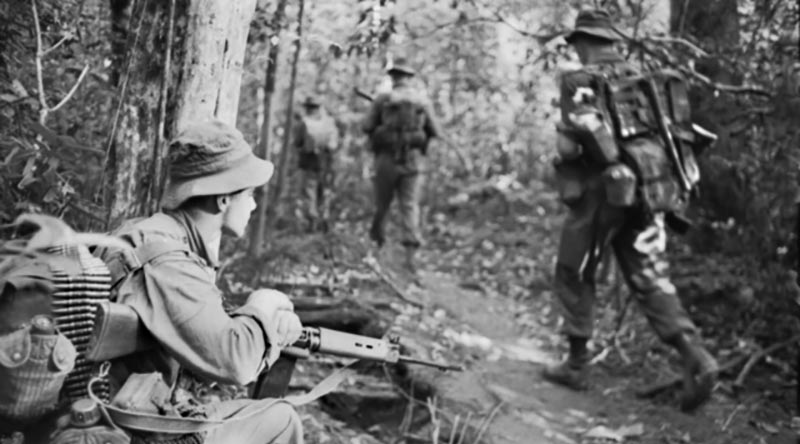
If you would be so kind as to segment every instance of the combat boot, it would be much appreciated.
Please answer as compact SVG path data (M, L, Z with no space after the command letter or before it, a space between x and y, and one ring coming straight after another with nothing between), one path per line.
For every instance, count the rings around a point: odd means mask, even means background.
M681 410L685 412L691 412L709 400L715 385L719 368L716 360L699 342L699 338L685 334L680 334L666 342L677 350L683 361L683 372L684 380L681 401Z
M586 338L570 337L569 339L570 347L567 359L561 363L548 366L542 371L542 376L545 380L579 391L587 390L589 386L589 355Z

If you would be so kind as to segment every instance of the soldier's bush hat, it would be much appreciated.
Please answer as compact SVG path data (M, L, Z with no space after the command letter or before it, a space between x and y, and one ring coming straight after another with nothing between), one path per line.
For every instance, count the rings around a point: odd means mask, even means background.
M404 58L398 58L393 61L387 68L386 72L389 74L402 74L410 76L415 76L416 72L408 63Z
M316 100L312 97L310 96L309 95L301 105L308 108L319 107L321 106L321 103Z
M274 168L272 163L256 156L240 132L235 128L217 119L204 122L193 123L182 130L169 144L169 172L168 183L162 198L162 207L166 209L174 209L190 198L197 196L207 196L227 194L265 184L273 174Z
M568 44L572 44L580 35L589 36L603 40L612 41L620 40L620 36L614 31L611 17L607 11L600 9L582 10L577 16L574 28L571 32L564 37Z

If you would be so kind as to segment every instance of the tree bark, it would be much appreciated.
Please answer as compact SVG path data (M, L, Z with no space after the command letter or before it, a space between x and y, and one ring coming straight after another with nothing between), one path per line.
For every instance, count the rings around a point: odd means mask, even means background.
M125 57L126 51L126 45L128 34L128 25L130 22L130 0L110 0L111 28L111 67L110 80L111 84L118 87L120 79L124 74L126 65Z
M269 226L276 221L281 214L282 203L281 200L286 184L291 157L291 149L290 145L292 134L292 129L294 118L294 95L296 84L297 68L300 52L302 48L302 25L304 6L304 0L299 0L299 6L297 20L297 35L295 43L295 49L293 57L289 90L287 100L287 105L285 125L282 142L282 146L277 169L278 174L275 180L275 185L271 199L272 204L268 210L267 214L268 216L266 225Z
M235 126L247 33L255 6L255 0L229 2L222 0L177 0L166 2L149 0L137 2L128 31L129 69L121 73L119 103L112 128L106 182L107 228L115 227L126 218L146 215L158 207L148 205L151 201L160 199L163 177L156 161L165 158L165 145L187 122L215 118ZM170 19L170 8L174 4L174 23ZM162 104L162 92L168 95ZM169 40L170 28L175 38Z
M265 78L263 104L263 119L260 123L260 136L256 151L257 155L267 160L271 159L269 147L271 128L271 107L276 81L276 74L280 52L280 43L273 44L273 39L278 40L285 15L287 0L280 0L273 16L271 26L272 34L268 40L269 50ZM265 249L266 213L269 202L269 182L259 190L256 197L258 203L251 231L251 240L248 253L252 257L258 257L262 255Z

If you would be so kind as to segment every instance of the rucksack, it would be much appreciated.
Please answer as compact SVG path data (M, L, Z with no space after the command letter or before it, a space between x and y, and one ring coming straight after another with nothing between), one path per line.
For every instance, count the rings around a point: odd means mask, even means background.
M1 423L21 429L38 422L45 416L87 396L88 379L98 374L99 364L86 360L85 353L93 331L97 304L111 299L114 291L120 288L127 277L158 256L173 251L188 251L188 247L176 241L147 244L135 249L115 236L91 233L76 233L64 222L52 216L25 214L4 229L15 228L19 232L32 228L36 229L29 238L7 241L0 244L0 413ZM109 380L102 378L92 386L94 394L104 401L109 399ZM90 247L114 251L107 264L91 253ZM0 430L1 434L19 430Z
M302 136L302 142L299 146L298 163L298 167L305 170L320 171L323 167L332 161L331 155L338 146L338 131L333 118L328 114L322 110L317 115L297 116L299 120L297 123Z
M699 169L691 146L695 142L690 117L690 108L685 78L677 71L666 69L658 69L642 73L611 69L604 67L588 70L592 78L591 86L597 95L599 109L607 125L620 161L629 167L636 174L637 201L647 210L653 212L667 212L680 211L684 206L689 194L699 181ZM595 157L608 156L607 150L595 150ZM602 147L609 145L595 144Z
M338 136L337 129L333 120L329 115L321 113L319 115L307 116L303 116L304 128L304 143L301 149L306 152L318 153L323 150L332 150L336 148L338 144Z
M93 326L95 304L108 299L110 292L110 275L103 262L91 255L88 245L123 245L119 240L104 235L76 233L60 220L51 216L27 214L21 216L12 224L2 228L21 231L38 228L29 238L11 240L0 244L0 417L18 427L34 424L46 415L64 405L85 397L88 379L96 373L96 364L87 361L83 354ZM105 380L95 385L95 392L102 397L108 397L108 386Z
M409 88L396 88L389 93L378 97L380 105L380 124L373 133L372 140L376 149L397 152L409 149L416 148L424 150L427 142L425 127L427 117L424 98L417 92Z

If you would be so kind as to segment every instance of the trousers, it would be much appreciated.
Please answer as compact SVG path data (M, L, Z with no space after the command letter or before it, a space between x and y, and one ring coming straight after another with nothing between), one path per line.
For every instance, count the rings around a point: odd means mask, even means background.
M595 278L597 269L607 248L612 248L623 275L634 297L656 334L663 340L673 337L681 333L693 334L696 329L680 301L668 273L669 265L666 256L666 233L662 217L653 217L634 207L622 208L607 204L602 190L595 182L580 199L571 205L562 230L555 273L555 294L561 305L564 319L563 332L569 336L587 338L592 337L596 293Z
M333 181L333 173L332 169L328 168L327 169L318 171L312 170L301 170L301 183L302 193L300 205L299 204L302 219L310 224L311 230L316 230L320 224L328 224L330 217L330 204Z
M292 406L284 402L278 402L268 408L253 415L247 415L252 411L262 409L264 404L274 402L274 399L253 400L249 399L239 399L219 403L215 405L209 413L209 419L226 418L230 417L225 424L208 432L203 444L225 444L229 443L246 444L303 444L302 424L298 414Z
M418 150L410 150L409 158L404 161L399 161L391 155L386 153L378 153L375 158L374 194L375 204L375 211L370 230L370 238L379 245L385 244L385 231L386 219L392 203L396 195L399 204L400 220L400 225L402 232L401 242L404 246L413 248L420 247L423 243L420 227L420 203L423 181L423 172L421 167L422 155Z

